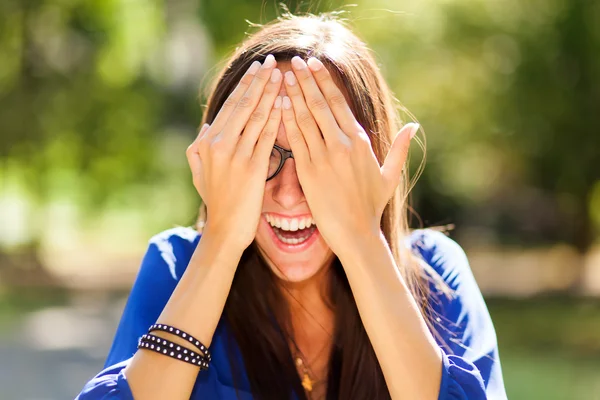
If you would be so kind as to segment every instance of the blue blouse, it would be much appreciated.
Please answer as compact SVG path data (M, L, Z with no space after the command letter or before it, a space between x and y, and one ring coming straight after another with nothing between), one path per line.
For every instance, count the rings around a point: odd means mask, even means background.
M438 400L455 400L506 399L495 330L485 302L474 278L464 251L456 242L439 232L427 229L413 231L405 243L438 273L454 292L454 296L450 298L442 294L437 302L432 302L432 307L438 317L438 322L435 326L440 338L436 338L443 358L442 377ZM155 323L183 274L201 236L192 228L179 227L162 232L152 238L131 291L103 370L86 384L75 400L133 400L133 396L123 371L137 350L138 338L147 332L148 327ZM199 372L190 400L222 399L227 400L238 400L225 346L225 327L221 321L216 330L211 345L212 361L209 370ZM249 383L245 373L237 392L242 400L252 400ZM446 342L451 351L441 344ZM432 282L431 291L437 291Z

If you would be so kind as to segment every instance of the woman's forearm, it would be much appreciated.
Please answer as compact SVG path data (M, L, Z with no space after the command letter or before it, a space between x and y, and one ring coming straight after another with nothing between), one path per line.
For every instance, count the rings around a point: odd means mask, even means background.
M399 398L413 400L434 400L438 398L441 375L442 361L439 348L424 319L415 300L400 273L389 248L382 234L373 234L369 236L362 235L359 241L348 246L346 254L338 255L344 267L362 320L384 374L388 387L393 399Z
M226 238L219 234L213 234L206 229L202 236L185 272L156 322L174 326L194 336L205 345L209 346L220 318L243 250L235 251L229 246ZM138 350L124 372L136 400L171 399L189 399L199 371L199 367L150 351L142 351ZM176 336L154 330L153 334L194 349L190 343Z

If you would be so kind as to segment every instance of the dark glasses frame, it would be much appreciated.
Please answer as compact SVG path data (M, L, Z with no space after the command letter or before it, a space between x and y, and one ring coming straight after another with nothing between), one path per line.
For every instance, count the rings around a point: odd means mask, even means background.
M276 176L281 170L285 162L288 158L294 158L293 155L292 151L283 148L275 144L274 149L278 151L281 155L281 159L279 165L277 169L272 175L272 176L268 177L267 180L268 181Z

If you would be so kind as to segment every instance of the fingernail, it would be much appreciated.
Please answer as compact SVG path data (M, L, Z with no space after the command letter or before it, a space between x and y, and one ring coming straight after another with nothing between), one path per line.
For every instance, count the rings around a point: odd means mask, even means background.
M306 63L298 56L294 56L291 61L293 67L296 69L300 70L305 68L306 67Z
M204 123L198 133L199 137L200 135L204 136L206 133L206 132L210 125L207 123Z
M284 96L282 101L284 110L285 109L288 110L291 108L292 104L290 98L288 96Z
M262 64L258 61L254 61L249 68L247 72L249 74L254 75L259 69L261 65Z
M412 123L413 126L410 133L410 139L412 139L414 137L418 130L420 126L418 123Z
M321 61L314 57L312 57L308 59L307 64L312 71L318 71L323 67L323 63Z
M271 54L269 54L266 58L263 65L264 65L265 68L270 68L274 66L275 64L275 59L273 55Z
M280 108L282 103L282 99L281 96L277 96L275 101L274 106L275 109L279 109Z
M272 71L271 75L271 79L270 79L272 83L276 83L280 81L282 75L280 70L276 68Z
M296 79L294 73L291 71L287 71L285 74L285 80L288 85L292 86L296 84Z

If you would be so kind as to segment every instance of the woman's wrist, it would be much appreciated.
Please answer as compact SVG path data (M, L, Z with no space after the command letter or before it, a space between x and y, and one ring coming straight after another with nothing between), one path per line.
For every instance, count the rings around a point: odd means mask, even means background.
M353 236L347 240L343 250L337 255L343 265L358 264L372 260L373 254L379 254L386 251L388 247L386 240L381 230L364 232ZM347 264L343 264L345 260Z
M223 230L212 227L208 222L203 231L199 246L202 250L203 255L210 254L211 259L218 264L224 264L234 263L236 267L242 255L247 246L238 242L234 229Z

